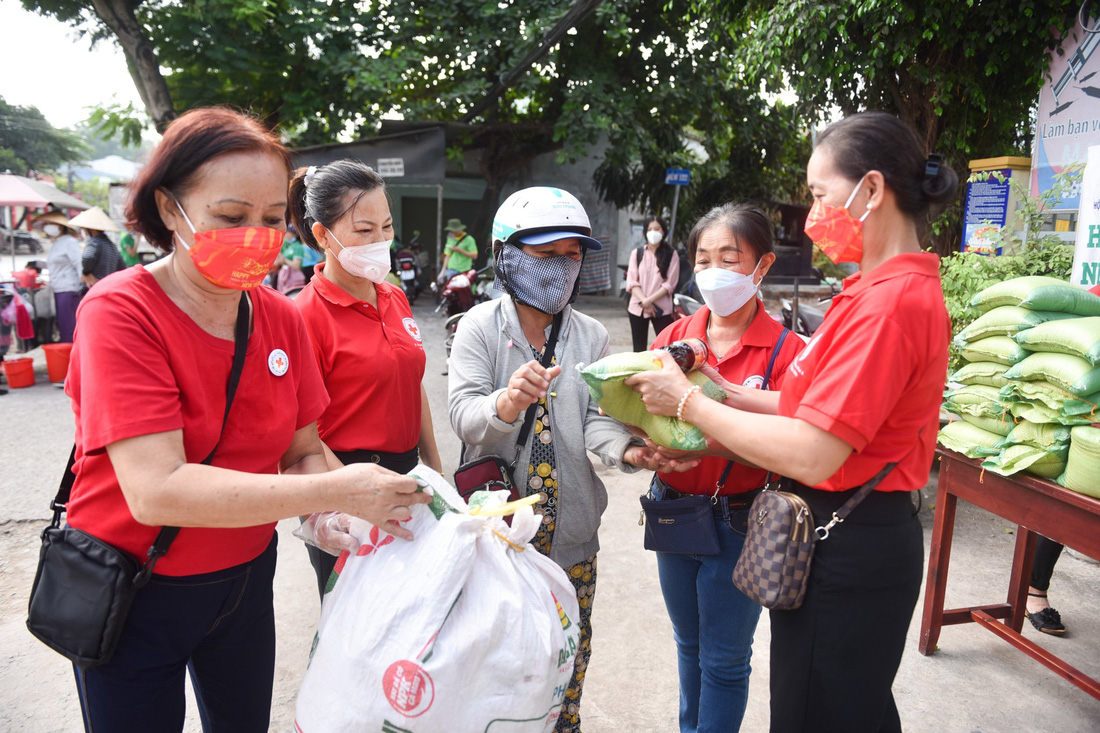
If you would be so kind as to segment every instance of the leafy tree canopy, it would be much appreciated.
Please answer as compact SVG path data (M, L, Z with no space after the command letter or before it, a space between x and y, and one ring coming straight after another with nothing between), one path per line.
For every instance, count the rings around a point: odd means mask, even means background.
M71 131L53 127L37 108L9 104L0 96L0 172L7 170L20 175L25 175L31 171L49 171L64 163L85 159L88 149L79 135Z

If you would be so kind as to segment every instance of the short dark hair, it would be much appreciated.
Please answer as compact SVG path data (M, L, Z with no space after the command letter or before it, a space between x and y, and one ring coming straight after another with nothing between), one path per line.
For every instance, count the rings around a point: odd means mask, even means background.
M311 176L308 168L300 168L294 171L289 187L289 205L290 217L301 241L314 250L322 251L312 231L312 223L319 222L328 229L354 207L356 203L364 194L380 188L384 189L384 180L374 169L359 160L341 159L315 168ZM349 203L347 195L355 193L355 197Z
M253 151L274 155L284 161L289 175L291 164L289 153L278 137L253 116L225 108L214 107L194 109L185 113L172 122L133 183L126 209L127 229L145 236L150 243L166 252L174 248L172 233L161 220L155 196L157 189L166 189L179 197L190 188L197 170L208 161L226 153Z
M697 222L688 237L688 252L690 263L694 266L699 239L707 229L718 226L724 226L735 238L740 245L747 247L751 250L757 262L766 254L774 253L774 225L769 215L759 207L751 204L737 203L728 203L712 209Z
M832 151L834 166L848 179L856 182L873 169L882 173L886 184L894 193L900 210L915 220L922 220L932 206L941 206L953 200L958 184L958 177L954 170L937 159L932 165L926 148L911 127L892 114L879 111L870 111L852 115L830 125L818 135L816 146Z

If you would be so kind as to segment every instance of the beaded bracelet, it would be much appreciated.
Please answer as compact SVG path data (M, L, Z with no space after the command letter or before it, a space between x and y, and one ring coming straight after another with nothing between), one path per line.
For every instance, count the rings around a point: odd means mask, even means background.
M684 393L679 402L676 413L677 419L683 421L684 417L683 412L690 397L694 394L702 391L702 387L698 385L694 385Z

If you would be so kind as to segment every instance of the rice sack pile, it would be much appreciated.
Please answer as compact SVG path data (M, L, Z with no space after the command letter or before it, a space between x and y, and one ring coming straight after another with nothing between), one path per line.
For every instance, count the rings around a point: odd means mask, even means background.
M678 450L695 451L706 449L706 437L694 424L671 417L655 416L647 411L639 395L622 382L632 375L646 371L659 371L663 365L654 351L633 353L629 352L612 354L579 370L594 400L605 414L625 424L640 428L658 445ZM686 375L690 382L702 388L702 395L723 403L727 397L726 392L700 372L694 371Z

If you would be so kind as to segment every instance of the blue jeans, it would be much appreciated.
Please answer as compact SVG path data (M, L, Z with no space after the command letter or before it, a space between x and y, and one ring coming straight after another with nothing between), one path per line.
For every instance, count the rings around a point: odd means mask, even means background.
M664 600L673 626L678 655L680 705L679 720L681 733L726 733L739 730L747 703L752 643L761 607L733 586L732 574L744 544L748 509L730 511L728 520L714 517L721 550L718 555L709 556L657 553L659 577Z

